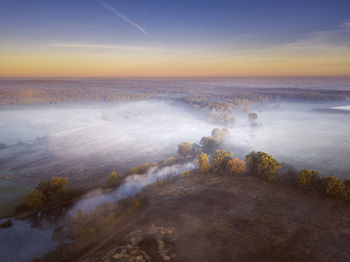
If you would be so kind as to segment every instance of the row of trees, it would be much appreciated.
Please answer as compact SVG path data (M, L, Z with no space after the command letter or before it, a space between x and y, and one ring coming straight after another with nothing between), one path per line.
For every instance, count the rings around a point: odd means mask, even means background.
M233 153L223 150L217 150L214 155L211 162L210 160L210 156L204 152L200 153L197 157L198 173L201 175L207 175L212 174L221 175L228 174L236 176L249 175L255 176L267 182L276 182L278 178L278 171L281 167L280 163L270 155L264 152L259 151L259 152L252 151L246 156L245 161L233 157ZM332 175L321 178L318 172L313 170L304 169L297 173L297 175L294 179L299 188L304 190L321 192L333 198L343 200L350 200L350 181L344 181Z
M230 174L236 176L240 176L244 174L246 170L244 161L237 158L232 158L233 153L223 150L217 150L211 163L207 154L203 152L198 155L196 163L198 166L198 173L201 175L208 175L213 173L221 175Z
M299 188L310 191L317 191L322 192L326 194L335 199L348 200L350 199L350 181L344 181L332 175L322 178L320 177L318 172L313 170L304 169L298 173L297 182Z
M198 172L203 175L207 175L211 173L214 173L219 175L228 174L239 176L246 174L254 175L268 182L276 181L277 177L277 172L281 166L278 161L271 156L264 152L257 152L253 151L248 155L246 157L245 161L241 160L237 158L233 158L233 153L225 150L217 150L214 155L213 159L210 163L208 154L203 152L198 155L196 164L199 166Z

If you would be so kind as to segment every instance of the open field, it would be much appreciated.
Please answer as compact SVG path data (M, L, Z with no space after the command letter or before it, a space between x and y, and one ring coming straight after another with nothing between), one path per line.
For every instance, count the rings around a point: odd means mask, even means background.
M151 261L164 261L164 253L173 261L349 261L350 203L330 199L324 196L309 193L287 186L266 183L253 177L201 177L191 175L158 185L154 184L146 188L135 197L102 206L85 218L85 223L96 228L96 234L102 237L96 239L92 249L78 251L77 261L105 261L95 259L109 254L113 255L121 250L123 246L130 245L130 249L143 250ZM112 211L116 213L119 224L114 230L103 233L99 231L105 218ZM140 202L140 209L135 213L128 212L128 208L136 197ZM64 230L74 233L74 224Z

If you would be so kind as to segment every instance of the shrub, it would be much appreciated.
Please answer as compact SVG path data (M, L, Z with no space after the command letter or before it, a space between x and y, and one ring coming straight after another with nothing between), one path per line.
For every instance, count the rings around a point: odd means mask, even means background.
M135 199L133 202L133 209L136 210L140 209L141 205L141 203L139 199Z
M235 158L229 160L227 164L227 168L229 173L235 176L240 176L244 174L246 169L245 170L245 165L244 161L239 159L235 157Z
M298 173L297 184L298 182L298 187L304 189L316 189L320 184L320 180L319 173L316 171L305 169L303 170L302 170Z
M126 175L137 174L144 174L152 167L158 166L157 165L157 163L153 162L149 163L146 163L142 165L137 166L132 168L128 171L127 170Z
M197 156L197 160L196 163L199 167L198 171L200 175L208 175L209 173L210 165L208 157L208 155L202 152L202 153Z
M112 187L118 186L121 182L121 178L119 174L114 170L109 174L108 179L108 185Z
M267 153L259 151L260 152L251 151L249 155L246 156L246 164L248 172L252 175L259 177L263 179L267 182L272 182L276 181L277 177L277 172L281 167L280 163Z
M180 176L185 177L187 177L191 175L191 170L183 170L185 171L181 172Z
M324 178L325 186L325 193L330 196L336 199L345 200L349 200L350 198L350 188L347 186L345 184L342 180L331 175L331 176L326 177Z

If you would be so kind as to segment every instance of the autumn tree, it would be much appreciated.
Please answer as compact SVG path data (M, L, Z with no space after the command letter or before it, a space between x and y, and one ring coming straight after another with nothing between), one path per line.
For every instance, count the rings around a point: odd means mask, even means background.
M210 165L208 157L208 155L202 152L202 153L197 156L197 160L196 163L199 167L198 171L200 175L208 175L209 173Z
M65 190L64 189L64 185L68 184L68 179L64 177L58 177L54 176L51 180L44 180L40 182L36 189L43 193L47 201L60 200L61 200L65 199L67 195L67 191Z
M185 159L186 158L192 154L192 143L188 142L181 142L178 146L178 153L182 155Z
M312 189L318 187L320 183L320 179L319 174L317 171L305 169L303 170L302 170L298 173L297 184L298 182L298 187L304 189Z
M226 173L228 165L228 163L232 158L232 152L229 152L225 150L217 150L214 156L212 163L212 167L213 171L219 174L223 174Z
M330 196L336 199L345 200L349 200L350 198L350 189L342 180L331 175L332 176L329 176L324 178L325 188L325 193Z
M207 153L212 153L216 151L220 146L220 142L216 139L214 137L208 136L207 137L203 137L200 141L200 145L201 145L204 152Z
M28 194L27 194L25 198L26 204L30 209L40 209L44 204L44 202L46 199L43 193L40 191L36 189L35 189Z
M254 175L263 179L268 182L271 182L276 181L277 177L277 172L281 167L280 163L267 153L259 151L260 152L251 151L246 157L246 165L248 172L252 175Z
M108 179L108 185L112 187L118 186L121 182L121 178L119 174L114 170L109 174Z
M235 158L229 160L227 166L228 172L233 175L236 176L240 176L244 174L246 169L244 161L239 159L235 157Z

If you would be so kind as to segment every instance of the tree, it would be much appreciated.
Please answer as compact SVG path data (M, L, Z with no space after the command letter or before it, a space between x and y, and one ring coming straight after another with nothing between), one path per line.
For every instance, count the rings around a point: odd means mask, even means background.
M240 176L244 174L246 169L244 161L239 159L235 157L235 158L229 160L227 166L227 170L228 168L229 173L235 176Z
M314 188L314 189L319 186L320 179L319 174L317 171L310 170L306 169L302 170L298 173L297 184L298 182L298 187L304 189L310 189Z
M212 153L216 151L218 149L220 145L219 141L214 138L210 136L206 136L208 137L203 137L200 141L200 145L201 145L204 152L207 153Z
M256 113L251 113L248 115L249 119L254 120L258 118L258 114Z
M121 183L121 179L118 173L114 170L109 174L108 178L108 182L109 186L110 186L114 187L119 185Z
M43 206L44 202L46 199L43 193L40 191L36 189L35 189L28 194L27 194L25 198L26 204L30 209L39 209Z
M182 155L185 159L186 158L192 154L192 143L188 142L181 142L178 146L178 153Z
M47 201L50 201L60 199L65 199L67 194L66 195L67 192L63 188L66 183L67 185L68 179L64 177L58 177L54 176L51 180L44 180L40 182L36 189L43 193Z
M51 182L54 188L59 189L61 189L66 183L67 185L68 179L64 177L59 177L53 176Z
M198 171L200 175L208 175L209 173L210 165L208 157L208 155L202 152L202 153L197 156L197 160L196 163L199 167L199 169Z
M252 175L258 176L268 182L271 182L276 181L277 177L277 172L281 167L280 163L267 153L259 151L260 152L251 151L249 155L246 156L246 165L249 173Z
M232 152L229 152L225 150L217 150L214 156L213 162L212 163L212 167L215 173L223 174L227 171L228 163L232 158Z
M325 177L324 180L326 188L325 189L325 193L330 196L336 199L345 200L349 200L350 198L350 188L347 186L345 184L342 180L331 175L332 176Z
M222 130L218 128L214 128L211 133L212 137L214 137L218 142L222 142L224 138L224 134Z

